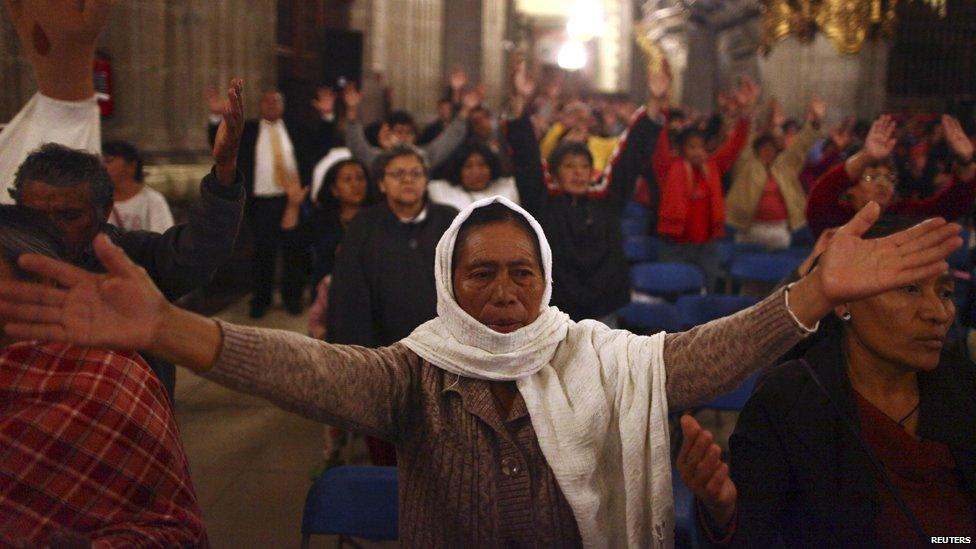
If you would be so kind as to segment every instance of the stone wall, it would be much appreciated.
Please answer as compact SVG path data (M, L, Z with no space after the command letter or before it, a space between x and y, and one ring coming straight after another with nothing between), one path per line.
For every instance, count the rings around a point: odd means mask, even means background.
M262 87L273 85L276 80L275 58L276 1L270 0L130 0L118 3L98 44L112 59L114 86L115 116L102 124L105 139L129 139L153 158L187 159L205 157L208 149L206 130L207 111L203 101L203 91L209 85L225 86L231 77L240 76L246 81L247 116L256 116L257 98ZM8 22L4 20L0 28L0 119L8 121L36 90L28 63L22 55Z
M884 111L886 100L886 72L889 44L881 41L867 41L860 53L852 55L841 54L828 39L818 34L813 43L801 43L792 36L775 45L768 56L760 58L765 94L774 95L782 102L788 115L797 116L802 114L811 95L816 93L827 102L830 108L827 120L834 122L844 115L853 114L863 118L872 118Z

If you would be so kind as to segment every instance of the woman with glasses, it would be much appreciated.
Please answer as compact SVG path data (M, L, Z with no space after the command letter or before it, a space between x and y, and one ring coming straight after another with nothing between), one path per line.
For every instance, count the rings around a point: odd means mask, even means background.
M810 191L806 213L808 224L816 237L826 229L843 225L861 208L872 200L880 204L884 213L917 217L941 216L947 219L956 219L968 213L976 197L976 163L973 144L956 119L947 115L942 117L942 125L949 148L955 160L955 173L951 182L938 193L928 198L903 198L896 195L897 173L891 155L896 143L895 134L896 124L890 115L884 115L873 123L862 150L823 176Z
M328 341L373 348L391 345L407 336L420 325L436 316L437 295L433 269L436 244L458 213L454 208L430 202L427 198L428 169L421 151L413 146L402 144L381 152L372 167L384 199L378 204L362 209L349 224L336 255L326 320ZM374 465L395 465L395 454L392 445L373 439L367 439Z

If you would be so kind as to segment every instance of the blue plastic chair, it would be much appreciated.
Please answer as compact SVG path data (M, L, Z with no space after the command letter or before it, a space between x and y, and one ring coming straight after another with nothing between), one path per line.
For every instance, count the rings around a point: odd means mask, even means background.
M697 524L697 515L694 501L694 496L690 490L683 482L677 470L672 468L672 481L674 501L675 523L675 547L699 548L703 546L700 533Z
M687 263L669 262L661 262L657 263L644 263L636 265L631 268L631 278L634 289L640 292L652 295L665 297L691 293L700 293L705 284L704 275L696 266Z
M647 218L649 215L648 208L634 201L629 201L624 208L621 217L624 218Z
M720 265L727 268L732 262L736 258L743 255L757 253L764 253L764 249L761 245L737 243L727 240L722 240L717 242L717 246L720 260Z
M804 226L791 233L791 247L807 247L812 248L816 240L814 237L812 232L808 226Z
M623 218L621 221L621 230L624 237L646 235L650 233L649 226L649 218L645 217L638 217L634 218Z
M624 255L629 262L634 263L652 262L657 261L660 242L656 237L645 235L627 237L624 242Z
M632 302L621 308L618 312L618 318L622 326L630 328L647 333L657 333L663 331L671 333L681 331L680 316L676 307L669 303L654 303Z
M311 534L339 535L339 548L346 542L356 545L350 538L355 537L373 540L396 540L398 536L398 511L397 472L395 467L343 466L329 469L316 480L307 494L302 521L302 548L308 548Z
M699 408L723 411L732 411L736 412L741 411L745 404L749 399L754 389L761 372L761 371L754 373L745 380L742 385L730 392L719 396Z
M751 296L731 295L716 295L688 295L679 297L676 303L683 325L685 329L700 325L722 317L728 316L751 306L758 302L757 298Z
M776 283L788 276L803 260L787 254L755 253L736 257L732 262L730 269L730 276L736 280L750 280L771 283Z

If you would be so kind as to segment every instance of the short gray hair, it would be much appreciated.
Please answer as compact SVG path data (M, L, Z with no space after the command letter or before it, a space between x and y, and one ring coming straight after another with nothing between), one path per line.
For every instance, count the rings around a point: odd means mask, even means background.
M47 143L30 153L18 168L10 194L19 204L24 184L29 180L39 181L52 186L66 188L84 184L89 184L92 202L95 208L101 209L113 203L114 185L99 156L85 151L73 149L57 143Z
M10 265L16 277L21 280L28 280L32 278L30 274L21 270L17 263L20 256L26 253L39 254L56 259L63 260L65 256L65 248L58 231L46 217L39 213L19 206L7 205L0 205L0 259Z
M394 159L406 156L415 156L421 164L424 170L425 176L429 174L429 168L425 154L417 147L405 143L401 143L381 152L375 159L372 166L372 172L375 180L380 180L385 176L386 168Z

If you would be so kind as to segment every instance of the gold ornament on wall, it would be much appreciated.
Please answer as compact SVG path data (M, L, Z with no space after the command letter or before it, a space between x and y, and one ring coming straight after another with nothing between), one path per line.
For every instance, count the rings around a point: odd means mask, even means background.
M634 26L635 39L642 53L647 65L649 72L657 72L661 70L666 60L666 55L662 47L656 41L651 38L649 30L643 23L639 23Z
M854 54L860 51L867 40L876 37L887 39L893 36L896 19L897 0L762 0L762 51L767 54L776 43L789 36L794 36L803 43L811 41L817 31L822 32L841 53ZM946 0L921 0L941 17L946 17Z

